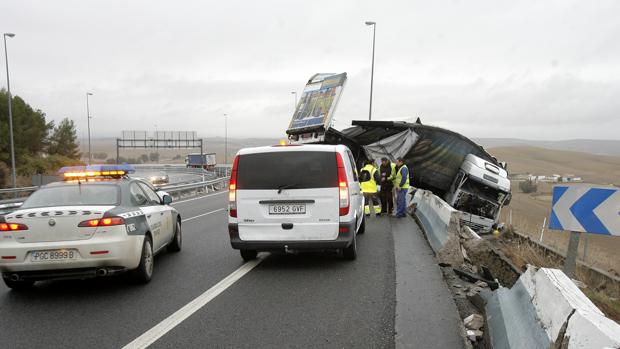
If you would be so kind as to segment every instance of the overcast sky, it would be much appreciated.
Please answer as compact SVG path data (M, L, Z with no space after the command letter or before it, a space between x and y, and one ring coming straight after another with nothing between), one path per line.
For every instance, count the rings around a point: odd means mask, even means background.
M282 137L288 125L294 106L292 91L301 92L307 79L316 72L347 72L349 79L336 113L336 128L349 127L351 120L368 118L372 31L363 21L377 21L373 119L413 121L419 115L424 123L445 127L472 137L509 137L535 139L620 139L620 1L512 1L308 1L62 1L1 0L0 5L0 31L16 33L8 42L12 92L57 121L66 116L76 121L80 137L86 134L85 92L95 93L90 99L92 136L119 136L125 130L196 130L201 137L222 135L224 131L223 113L229 114L229 137ZM5 87L4 60L1 85Z

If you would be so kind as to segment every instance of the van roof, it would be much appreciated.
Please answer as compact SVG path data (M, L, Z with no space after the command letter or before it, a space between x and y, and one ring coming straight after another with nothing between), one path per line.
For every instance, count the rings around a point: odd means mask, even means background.
M285 145L265 146L248 148L244 148L239 150L238 155L254 154L259 153L286 152L295 152L314 151L335 152L339 150L343 152L346 148L346 146L342 145L309 144L296 145Z

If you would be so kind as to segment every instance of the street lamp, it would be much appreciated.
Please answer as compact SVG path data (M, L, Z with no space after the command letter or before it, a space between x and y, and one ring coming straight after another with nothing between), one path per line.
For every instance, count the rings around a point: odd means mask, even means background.
M374 67L375 45L376 23L376 22L371 21L367 21L364 23L368 26L372 26L373 28L373 44L372 57L371 76L370 97L369 116L369 120L371 120L372 108L372 99L373 87L374 71Z
M227 165L227 154L228 156L227 147L227 114L223 114L225 122L225 154L224 164Z
M89 96L92 96L93 94L87 91L86 96L87 118L88 132L88 165L91 165L92 158L91 147L90 123L90 119L89 106Z
M295 91L293 91L290 93L294 95L294 113L297 105L297 92Z
M11 155L12 173L12 180L13 188L17 187L16 186L16 173L15 160L14 145L13 134L12 111L12 97L10 88L9 69L7 48L6 41L7 36L8 37L12 38L16 35L13 33L4 33L3 36L5 52L6 70L7 83L8 103L9 124L10 144Z

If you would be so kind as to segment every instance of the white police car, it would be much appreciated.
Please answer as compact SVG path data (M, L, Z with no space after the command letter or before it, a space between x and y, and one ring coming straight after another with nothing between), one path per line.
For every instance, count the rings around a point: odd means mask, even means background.
M47 185L32 194L18 210L0 217L0 271L7 286L14 289L29 288L36 280L83 278L111 275L131 270L136 279L142 282L150 281L153 271L154 255L167 247L167 251L181 251L181 218L178 212L169 205L173 199L163 192L156 192L150 184L142 180L129 178L126 174L134 171L129 165L95 165L62 168L59 172L65 180Z

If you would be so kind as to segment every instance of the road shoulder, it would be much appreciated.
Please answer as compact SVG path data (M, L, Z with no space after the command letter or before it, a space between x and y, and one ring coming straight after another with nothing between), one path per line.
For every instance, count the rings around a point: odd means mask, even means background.
M409 217L399 219L391 218L391 222L394 246L396 273L395 348L463 348L463 339L460 334L460 320L456 306L432 251L415 221Z

